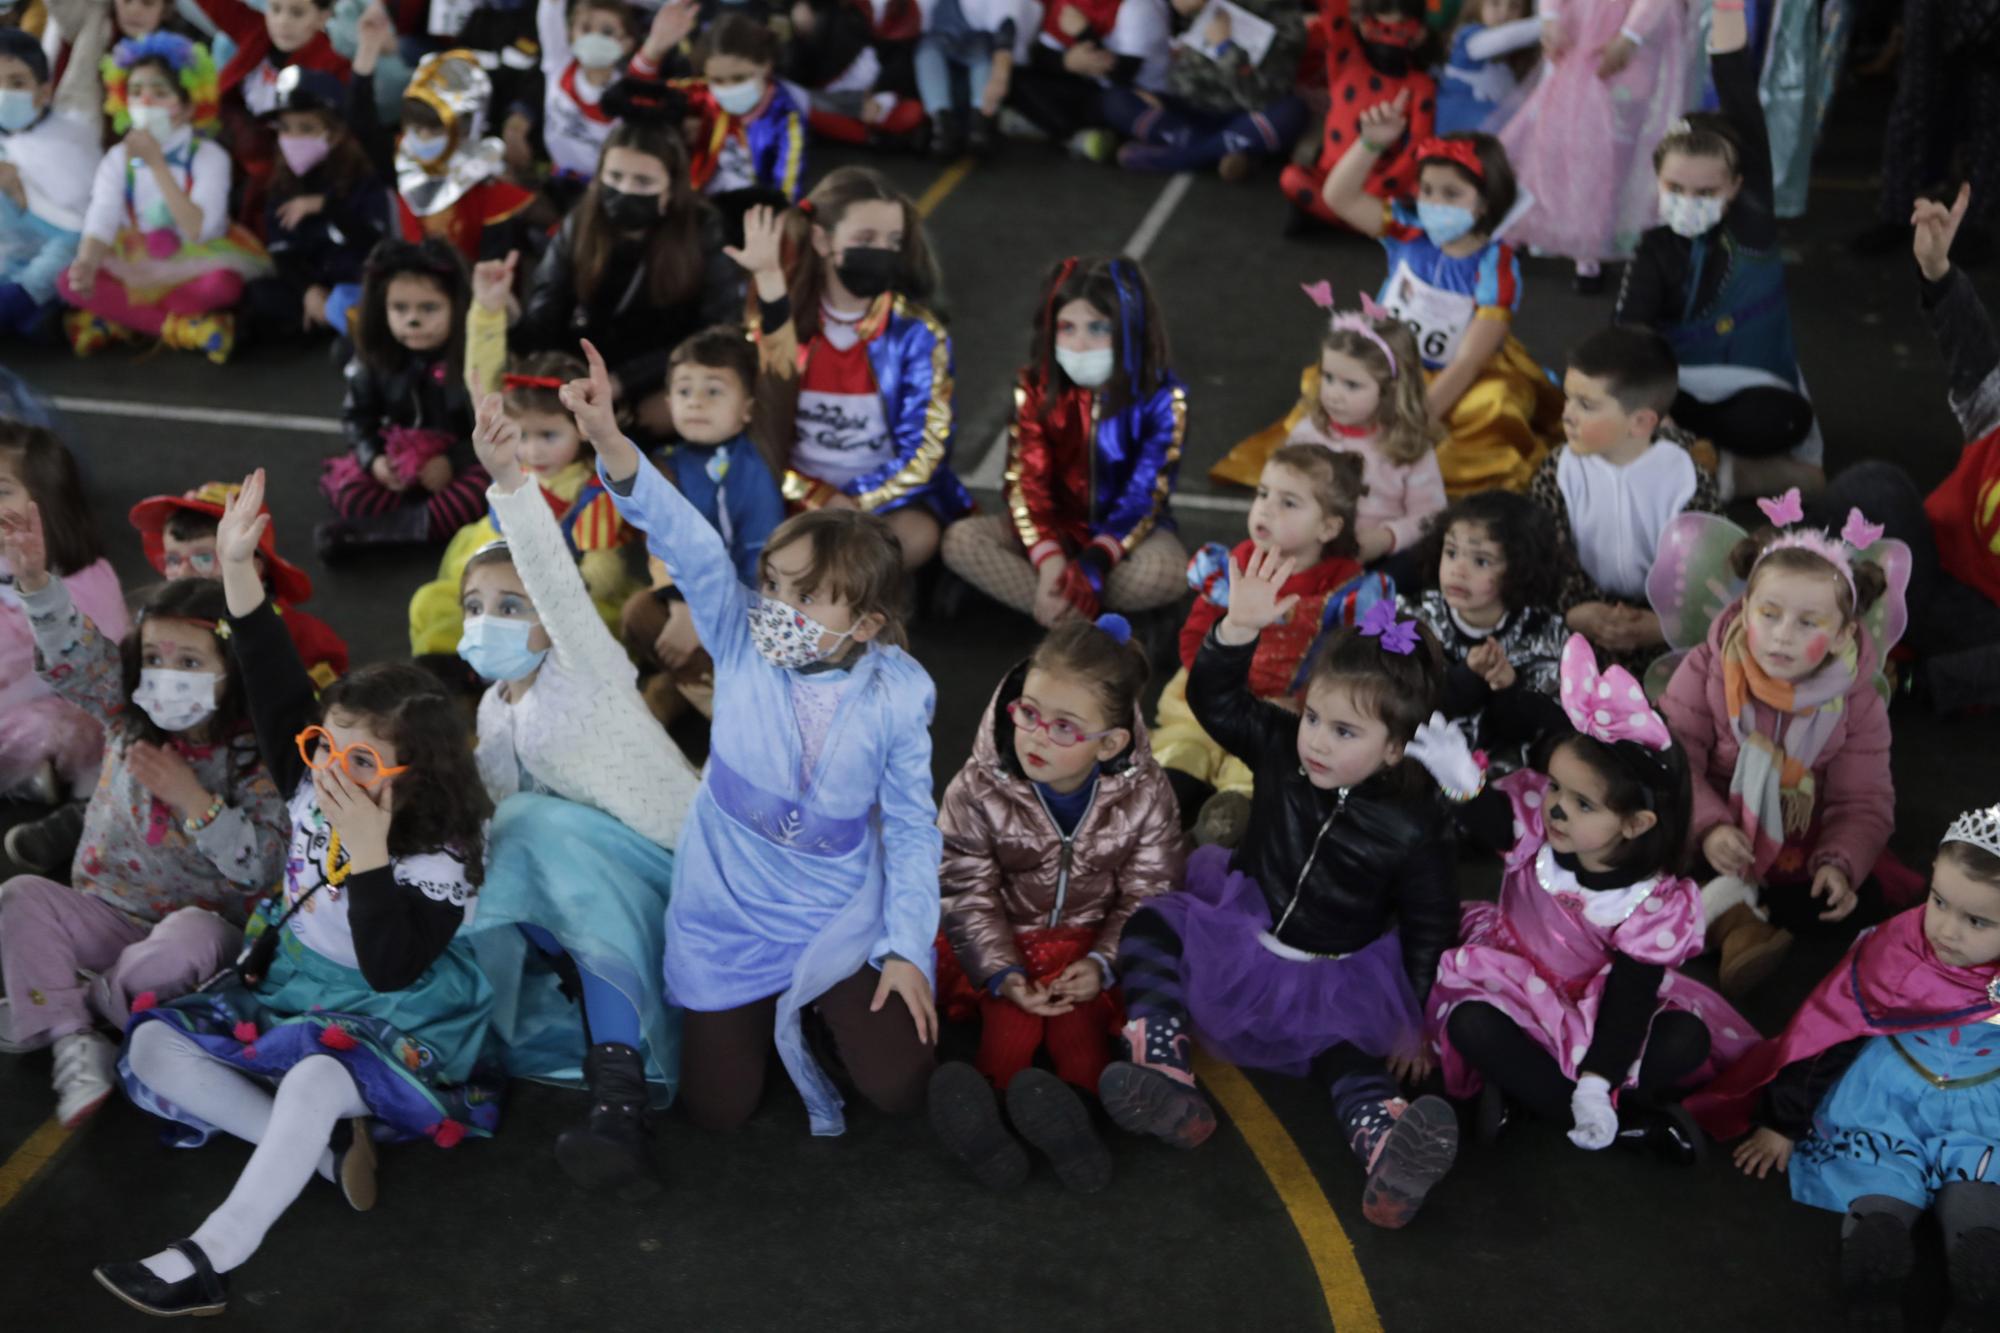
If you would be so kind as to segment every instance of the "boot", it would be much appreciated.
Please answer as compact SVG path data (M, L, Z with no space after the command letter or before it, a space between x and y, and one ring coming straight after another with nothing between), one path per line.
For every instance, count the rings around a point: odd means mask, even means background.
M990 1190L1005 1191L1017 1188L1027 1180L1031 1167L1023 1147L1003 1122L994 1092L984 1076L967 1063L955 1061L940 1064L929 1079L928 1113L938 1140L969 1169L978 1182Z
M8 830L3 843L7 857L23 870L46 876L60 875L71 864L80 841L86 802L76 801L62 804L40 818L18 824Z
M1216 1112L1196 1086L1187 1055L1188 1038L1178 1018L1157 1015L1128 1021L1121 1034L1129 1058L1109 1064L1099 1079L1098 1096L1111 1120L1127 1132L1157 1137L1178 1148L1194 1148L1207 1140L1217 1128Z
M324 563L332 564L357 551L368 548L424 544L431 538L428 508L421 502L403 504L384 513L330 519L315 527L314 539L318 555Z
M1853 1218L1853 1227L1842 1237L1840 1259L1841 1285L1848 1329L1898 1333L1903 1328L1902 1309L1904 1289L1915 1260L1910 1224L1886 1212L1867 1212Z
M644 1062L636 1048L620 1043L601 1043L587 1049L585 1072L593 1104L584 1124L559 1134L554 1150L559 1162L574 1182L586 1189L613 1193L630 1203L650 1197L661 1189L661 1178L650 1157L646 1123L647 1097Z
M1947 1259L1953 1298L1950 1315L1943 1327L1943 1333L1972 1333L1976 1330L1989 1331L2000 1326L2000 1230L1990 1227L1974 1227L1963 1232L1948 1248Z
M174 349L203 352L214 365L226 364L233 349L235 329L234 316L226 311L195 315L166 315L161 331L161 344Z
M1018 1073L1008 1086L1006 1097L1007 1112L1015 1128L1027 1141L1049 1158L1062 1184L1074 1193L1098 1193L1110 1183L1113 1165L1111 1155L1094 1127L1088 1106L1067 1083L1045 1070L1031 1067Z
M1736 904L1718 918L1709 932L1721 951L1719 988L1724 996L1732 1001L1739 1001L1767 978L1784 961L1794 941L1791 933L1764 921L1748 904Z
M932 116L932 132L928 151L932 158L942 161L952 161L962 155L966 143L964 119L956 110L943 110Z

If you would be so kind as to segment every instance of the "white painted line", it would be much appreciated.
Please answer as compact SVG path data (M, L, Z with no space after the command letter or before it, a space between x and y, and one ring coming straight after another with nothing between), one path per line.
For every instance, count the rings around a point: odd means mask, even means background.
M310 433L341 434L343 427L338 418L194 407L183 407L113 399L83 398L57 395L51 400L59 410L81 414L138 418L236 427L270 429Z
M1251 500L1247 497L1193 493L1178 489L1171 498L1171 506L1175 509L1247 514L1251 506Z
M1193 174L1183 171L1170 179L1119 252L1135 260L1142 260L1192 186ZM971 470L960 474L965 485L976 490L998 490L1004 477L1009 431L1004 426L986 448Z

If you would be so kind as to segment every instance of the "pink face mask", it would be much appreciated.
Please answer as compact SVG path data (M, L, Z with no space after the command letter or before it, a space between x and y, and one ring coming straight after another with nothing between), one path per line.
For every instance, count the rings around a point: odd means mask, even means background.
M313 135L279 135L278 142L280 151L289 168L295 175L302 176L308 173L328 156L332 145L326 138Z

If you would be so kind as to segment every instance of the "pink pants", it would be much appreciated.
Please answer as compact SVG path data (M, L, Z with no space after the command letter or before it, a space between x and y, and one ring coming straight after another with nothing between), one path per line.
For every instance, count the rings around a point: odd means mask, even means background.
M93 1008L102 1020L121 1029L129 1018L131 998L150 990L163 1000L186 993L221 968L240 948L241 930L202 908L182 908L149 929L99 898L40 877L19 875L0 886L0 970L4 975L13 1036L20 1043L49 1041L90 1028ZM78 978L79 969L99 973L96 983L87 984Z
M191 279L167 291L154 303L142 304L134 301L123 282L107 273L99 272L90 298L80 298L70 285L67 270L58 279L58 292L68 304L97 315L110 322L150 336L158 336L168 315L197 315L233 307L241 298L244 284L241 276L232 270L217 270Z

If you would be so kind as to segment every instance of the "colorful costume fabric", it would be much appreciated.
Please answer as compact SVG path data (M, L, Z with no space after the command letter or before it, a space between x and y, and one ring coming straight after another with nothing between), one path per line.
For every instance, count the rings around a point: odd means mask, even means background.
M76 255L101 149L90 127L45 111L32 125L12 133L0 132L0 162L14 167L26 198L25 208L9 194L0 193L0 334L31 333L57 295L57 281Z
M689 83L689 114L702 120L690 161L690 182L708 195L753 188L779 192L788 200L798 200L806 159L806 118L784 83L770 79L763 100L744 117L733 116L717 107L704 82Z
M36 670L34 640L21 594L17 591L11 571L0 561L0 791L12 791L30 780L46 762L53 762L59 778L68 790L80 795L96 785L105 742L102 726L43 682ZM62 577L71 601L108 641L122 640L130 624L119 582L107 559Z
M1398 150L1378 155L1364 186L1366 193L1388 200L1414 194L1417 182L1417 160L1413 148L1434 133L1436 82L1430 71L1405 58L1403 70L1393 71L1375 64L1350 13L1350 0L1321 0L1319 23L1329 104L1317 160L1313 166L1288 165L1280 175L1280 187L1288 201L1321 221L1340 225L1321 197L1326 177L1359 136L1359 115L1370 107L1409 93L1408 136Z

